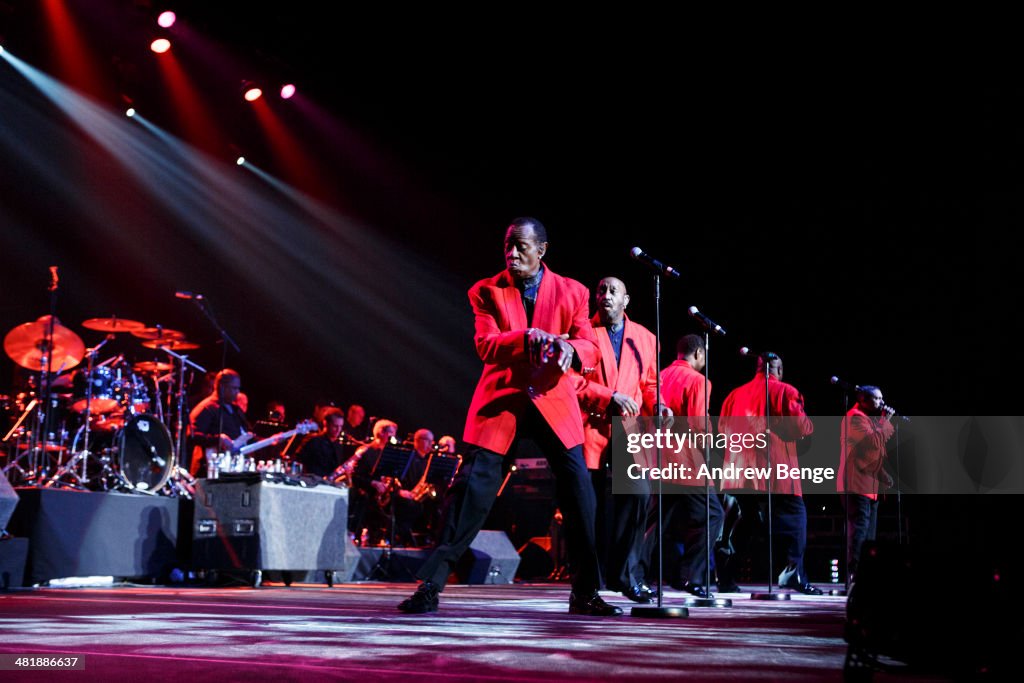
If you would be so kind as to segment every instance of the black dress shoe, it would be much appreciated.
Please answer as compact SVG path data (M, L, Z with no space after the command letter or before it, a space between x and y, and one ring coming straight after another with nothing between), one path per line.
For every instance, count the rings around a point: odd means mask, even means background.
M742 588L734 581L728 581L724 582L720 580L718 584L719 591L725 593L736 593L743 592Z
M619 607L606 603L595 590L591 594L587 595L578 596L575 592L570 594L568 614L586 615L589 616L617 616L622 615L622 611Z
M823 595L823 591L804 580L799 575L795 568L787 568L779 575L779 588L788 588L807 595Z
M621 591L621 594L632 601L642 604L649 604L654 596L650 588L643 583L639 582L626 590Z
M439 602L438 595L440 591L439 587L431 581L425 581L419 586L414 594L405 600L398 604L398 609L402 612L412 614L418 614L437 611Z
M786 584L779 586L783 588L789 588L806 595L823 595L823 591L808 582L800 583L797 581L791 581Z
M699 598L708 598L709 594L704 586L687 581L684 581L677 584L672 584L675 589L687 592Z

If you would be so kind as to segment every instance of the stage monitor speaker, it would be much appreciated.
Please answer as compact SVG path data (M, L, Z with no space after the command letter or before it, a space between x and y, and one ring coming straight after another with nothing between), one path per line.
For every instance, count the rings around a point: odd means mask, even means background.
M18 498L17 494L6 478L4 473L0 470L0 532L6 529L18 502Z
M0 591L23 586L25 567L26 569L29 542L27 538L11 538L0 540Z
M324 485L309 487L260 479L258 474L249 477L201 479L197 482L193 528L193 565L198 569L230 570L234 569L265 570L337 570L346 578L354 570L355 554L347 551L350 542L347 529L348 490Z
M1024 646L1024 629L1019 624L1024 605L1022 561L1015 541L1005 535L1007 522L1019 513L1017 496L961 496L944 500L942 496L919 496L911 502L920 516L913 537L902 545L891 541L865 542L847 602L847 619L844 636L849 646L845 667L848 674L861 675L876 667L880 655L903 662L918 673L937 673L955 680L1015 680L1019 675L1019 654Z
M531 539L519 548L520 563L517 573L517 577L523 580L541 580L551 577L556 568L552 550L551 536L538 536Z
M456 573L460 582L468 584L512 584L520 561L520 556L504 531L481 530L457 565Z

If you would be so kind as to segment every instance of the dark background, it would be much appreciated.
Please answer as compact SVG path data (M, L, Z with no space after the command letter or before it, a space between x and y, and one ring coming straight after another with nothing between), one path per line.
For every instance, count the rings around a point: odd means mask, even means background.
M837 414L844 404L828 377L881 385L890 403L906 414L1020 414L1020 399L1002 392L1019 328L1015 238L1020 219L1021 92L1016 80L985 82L970 68L928 59L891 59L876 67L840 46L758 45L730 35L706 46L666 17L636 13L579 16L504 7L455 15L388 7L377 10L296 0L273 10L237 2L175 2L180 25L233 59L214 60L175 41L174 54L217 125L217 134L192 143L225 163L224 173L245 175L230 163L239 151L269 174L286 179L239 90L241 79L294 79L301 95L288 103L266 96L310 165L301 189L360 226L350 234L285 221L280 234L322 256L337 275L315 271L316 259L284 259L272 275L226 263L128 179L101 149L47 105L9 64L0 62L2 92L43 112L39 123L18 122L18 143L41 159L37 169L13 162L11 137L1 155L0 332L48 312L47 265L63 267L56 314L91 346L100 338L80 321L114 315L182 330L204 347L193 356L209 368L222 364L216 333L194 307L173 297L176 288L203 292L243 352L228 354L228 365L240 369L254 416L272 396L285 399L294 418L310 413L314 400L365 403L371 415L395 417L403 434L423 425L458 437L480 363L473 352L466 288L501 269L503 227L519 214L537 216L550 230L549 266L592 287L601 276L616 274L629 285L631 318L654 329L653 278L628 252L637 245L684 272L661 287L663 365L671 361L677 337L696 330L685 309L695 304L729 331L711 349L712 407L754 371L737 347L776 350L785 360L786 378L804 392L810 414ZM126 93L152 123L188 141L147 50L157 8L140 1L66 2L97 77L66 82L117 112ZM54 46L52 22L35 3L0 0L0 39L10 52L55 78L68 71ZM106 225L72 201L74 179L86 179L78 192L101 204L119 226ZM330 116L330 135L309 120L300 99ZM120 337L112 348L146 359L135 341ZM13 363L0 359L0 377L14 377ZM212 225L213 240L240 237Z

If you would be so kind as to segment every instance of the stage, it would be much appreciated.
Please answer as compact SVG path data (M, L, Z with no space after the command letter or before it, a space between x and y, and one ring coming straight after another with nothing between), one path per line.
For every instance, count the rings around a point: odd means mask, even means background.
M689 618L670 620L637 619L628 616L629 601L603 594L628 612L620 618L592 618L566 615L568 584L450 585L442 595L439 613L403 616L394 606L411 591L409 584L357 583L334 586L265 584L259 588L181 588L124 586L72 589L26 589L0 595L0 654L61 654L85 657L86 669L72 674L77 679L224 681L229 680L416 680L437 678L452 681L598 680L841 680L846 647L843 637L845 597L793 595L790 601L767 602L749 599L749 594L731 594L732 608L690 608ZM40 680L51 673L4 674L4 680ZM663 604L679 606L684 594L669 590ZM901 675L898 680L943 680ZM895 680L888 674L876 674L876 680Z

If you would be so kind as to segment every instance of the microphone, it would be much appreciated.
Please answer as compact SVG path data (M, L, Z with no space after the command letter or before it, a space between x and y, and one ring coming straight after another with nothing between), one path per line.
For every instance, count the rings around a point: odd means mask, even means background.
M666 275L677 279L681 277L680 272L670 266L664 264L645 252L640 247L635 247L630 251L633 258L646 264L654 270Z
M698 320L705 328L714 333L724 336L726 335L726 331L719 325L713 321L699 310L696 306L690 306L688 310L690 316Z
M907 423L911 422L910 418L900 414L893 408L884 402L881 404L881 408L891 410L893 417Z
M836 385L848 392L857 392L861 391L861 387L858 385L852 385L840 379L836 376L832 376L830 379L831 384Z
M778 355L773 352L765 352L759 353L751 351L748 347L744 346L739 349L740 355L746 357L762 357L764 360L769 361L778 358Z
M204 296L201 294L194 294L189 291L182 291L180 290L175 292L176 298L187 300L195 300L199 301L204 300Z

